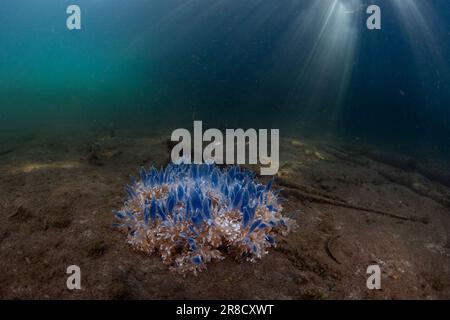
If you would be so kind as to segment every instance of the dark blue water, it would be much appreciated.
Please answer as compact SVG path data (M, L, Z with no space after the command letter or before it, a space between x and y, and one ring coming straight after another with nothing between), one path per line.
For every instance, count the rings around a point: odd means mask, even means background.
M202 120L210 127L248 127L281 128L281 134L333 138L369 143L377 147L412 152L432 153L444 156L449 154L450 120L450 2L446 0L394 0L374 1L352 0L221 0L134 0L124 1L102 0L41 1L25 0L0 0L0 133L6 131L39 130L53 125L69 124L83 129L86 125L112 125L118 128L172 129L191 125L193 119ZM382 11L382 30L372 31L366 28L366 9L369 4L378 4ZM79 5L82 12L82 30L70 31L66 28L66 7L71 4Z

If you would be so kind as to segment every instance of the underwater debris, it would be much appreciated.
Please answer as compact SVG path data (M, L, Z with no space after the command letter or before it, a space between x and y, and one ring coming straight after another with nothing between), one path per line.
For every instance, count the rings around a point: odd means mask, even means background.
M214 164L183 164L170 164L164 169L158 170L152 167L150 171L141 168L139 181L133 180L132 185L127 187L128 198L121 210L114 213L121 223L115 225L127 235L128 241L133 248L149 255L158 254L171 270L181 274L194 273L206 269L207 262L223 260L226 255L253 262L268 253L267 248L275 245L276 234L287 235L296 225L295 221L281 215L282 209L277 191L271 190L272 180L266 185L258 183L253 172L234 166L222 170Z
M294 146L302 148L306 145L301 141L296 139L292 139L294 140L291 140L291 144Z

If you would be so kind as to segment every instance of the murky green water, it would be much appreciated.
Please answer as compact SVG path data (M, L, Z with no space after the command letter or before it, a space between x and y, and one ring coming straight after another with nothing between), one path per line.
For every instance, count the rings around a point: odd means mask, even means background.
M96 0L61 1L1 0L0 5L0 132L36 131L53 126L59 126L58 134L64 135L64 124L83 129L91 127L142 130L164 129L170 131L180 126L191 127L193 119L202 120L209 127L241 127L280 128L282 134L337 138L410 152L448 154L450 130L450 2L443 0L421 1L407 0L371 1L382 9L382 30L373 31L366 29L366 2L358 0L290 0L280 1L258 0L239 1L233 0L208 1L204 0L136 0L124 1ZM66 7L76 3L81 9L81 30L68 30L66 26Z

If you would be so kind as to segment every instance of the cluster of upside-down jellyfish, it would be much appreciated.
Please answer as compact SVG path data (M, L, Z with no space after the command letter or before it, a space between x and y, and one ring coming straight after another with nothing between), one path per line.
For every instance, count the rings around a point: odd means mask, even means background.
M139 180L133 179L132 184L126 188L128 196L122 209L115 213L120 222L116 226L127 234L128 242L137 250L149 255L158 254L171 270L183 274L204 270L208 262L221 260L228 256L253 262L268 253L267 249L275 244L275 237L280 234L285 235L296 225L292 219L281 216L282 208L277 192L270 189L273 183L263 184L258 183L253 172L235 166L222 169L213 164L170 164L164 169L158 170L154 168L148 171L141 167Z

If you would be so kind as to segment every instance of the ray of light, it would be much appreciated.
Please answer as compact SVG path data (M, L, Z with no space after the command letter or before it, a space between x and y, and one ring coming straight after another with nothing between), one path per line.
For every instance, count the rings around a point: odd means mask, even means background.
M446 63L441 51L441 47L438 42L434 33L432 30L440 30L440 20L426 1L408 0L393 0L391 3L402 27L407 36L408 36L410 45L416 56L419 59L425 55L431 56L435 62L445 66Z
M309 122L310 118L322 118L328 125L334 122L335 115L339 112L340 103L349 82L361 28L358 24L362 13L362 2L358 0L328 0L311 2L308 8L298 18L284 38L280 55L292 61L297 60L298 75L287 103L299 109L298 118Z

